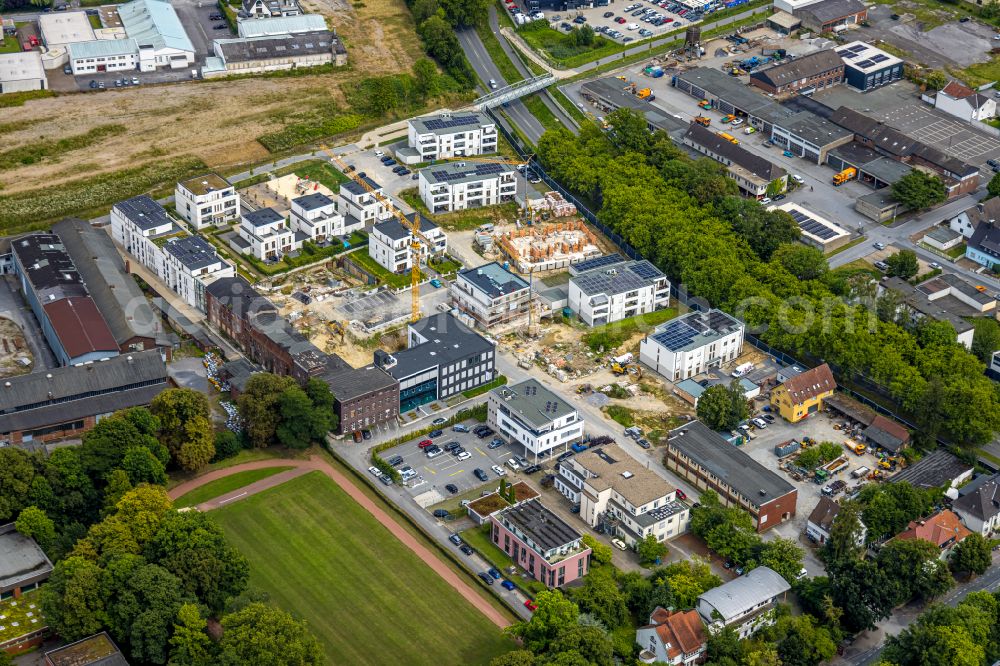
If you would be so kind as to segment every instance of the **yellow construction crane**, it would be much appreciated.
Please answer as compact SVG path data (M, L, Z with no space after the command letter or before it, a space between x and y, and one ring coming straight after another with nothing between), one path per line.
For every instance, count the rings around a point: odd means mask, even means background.
M425 244L429 252L433 245L420 231L420 214L415 212L412 222L392 204L391 200L378 192L363 178L359 177L356 170L350 169L344 160L322 145L321 149L341 171L368 192L392 214L404 228L409 230L412 235L410 246L411 256L411 321L416 322L421 316L419 300L419 277L420 273L419 264L422 247L421 243Z

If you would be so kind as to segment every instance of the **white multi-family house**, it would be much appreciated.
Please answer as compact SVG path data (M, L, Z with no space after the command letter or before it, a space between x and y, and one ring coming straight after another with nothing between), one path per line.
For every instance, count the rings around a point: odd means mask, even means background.
M669 306L670 296L670 283L664 275L647 260L635 261L625 261L577 273L570 278L568 292L568 303L571 310L589 326L596 326L655 311Z
M495 153L497 148L498 135L495 122L484 112L458 112L413 118L408 121L408 146L410 150L405 150L399 153L407 163L429 162L439 159Z
M1000 531L1000 475L996 474L977 478L959 490L959 497L952 502L952 510L960 519L966 528L985 537L991 537L995 532Z
M178 182L175 191L175 207L177 214L198 230L212 226L224 226L232 223L240 216L240 197L233 186L224 179L213 173Z
M141 195L116 203L112 208L110 215L113 238L144 266L157 274L161 273L163 255L160 247L164 239L184 233L178 224L173 220L162 206L147 195Z
M495 261L476 268L469 268L458 273L450 288L451 303L459 310L474 319L481 328L488 330L499 327L515 326L523 322L528 318L531 296L530 286L525 280L504 268Z
M369 236L368 253L378 263L392 272L399 273L408 271L413 266L412 245L414 236L412 231L394 217L374 225ZM447 237L438 226L423 216L417 218L418 212L406 216L413 225L418 218L420 233L430 244L420 240L420 255L417 262L425 261L428 256L443 254L447 249Z
M248 17L262 19L281 17L297 16L303 13L296 0L243 0L242 5L242 13Z
M564 450L573 442L583 437L584 422L578 411L535 379L529 379L516 385L499 387L490 391L488 401L488 423L498 433L507 439L513 447L523 446L526 452L534 455L535 459L557 448Z
M743 575L705 592L698 597L696 607L699 614L710 630L718 630L725 626L732 626L741 640L753 635L758 629L774 623L774 614L770 612L779 600L790 588L789 583L780 575L766 566L759 566Z
M218 278L235 276L234 267L219 257L212 245L200 237L189 235L172 220L162 206L145 194L115 204L111 212L112 236L131 256L152 272L189 305L205 311L205 288Z
M341 184L339 193L338 212L344 216L346 226L354 228L360 223L360 228L371 229L376 222L387 219L393 215L385 205L375 197L375 193L384 197L382 187L366 175L364 179L370 190L354 180Z
M261 260L272 260L279 259L285 254L300 249L305 235L290 228L285 218L271 208L262 208L257 210L242 213L239 235L243 242L241 245L244 253L249 253Z
M454 162L425 168L419 171L419 192L423 201L431 213L440 213L492 205L514 200L517 192L516 178L517 172L513 166L496 163L481 163Z
M294 198L291 202L290 221L294 230L306 236L311 242L320 243L332 237L347 235L361 226L360 223L350 230L346 228L344 216L338 213L336 209L336 202L328 196L318 192Z
M744 323L719 310L712 309L706 312L692 312L662 324L643 339L640 345L640 361L673 383L680 381L735 360L741 352L744 339Z
M579 517L592 527L603 526L606 532L622 539L629 545L633 545L651 535L661 542L677 537L688 529L689 506L677 498L677 490L662 477L645 467L617 445L609 445L581 452L559 463L554 486L571 501L580 503Z
M235 276L235 270L233 266L219 257L212 245L199 236L184 236L167 240L163 247L163 270L160 278L190 305L206 312L205 288L217 279Z

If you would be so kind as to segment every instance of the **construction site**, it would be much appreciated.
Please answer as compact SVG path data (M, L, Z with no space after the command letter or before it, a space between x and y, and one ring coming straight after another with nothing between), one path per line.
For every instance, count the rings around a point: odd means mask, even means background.
M33 368L33 358L20 327L12 320L0 317L0 376L8 377L26 374Z
M300 177L295 174L289 174L280 177L267 180L261 183L250 186L240 191L244 205L249 202L255 208L270 207L280 214L285 214L290 210L292 199L308 194L320 193L332 198L336 197L335 193L321 183Z
M596 237L580 219L575 219L562 222L529 226L519 225L507 225L495 228L493 234L494 243L498 246L517 271L525 274L566 269L571 265L602 254L602 250Z

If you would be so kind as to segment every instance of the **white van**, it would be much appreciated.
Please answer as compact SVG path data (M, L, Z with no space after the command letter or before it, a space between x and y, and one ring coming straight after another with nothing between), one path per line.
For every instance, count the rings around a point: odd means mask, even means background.
M639 29L639 25L636 23L630 23L632 24L628 24L626 29L629 31L634 31Z

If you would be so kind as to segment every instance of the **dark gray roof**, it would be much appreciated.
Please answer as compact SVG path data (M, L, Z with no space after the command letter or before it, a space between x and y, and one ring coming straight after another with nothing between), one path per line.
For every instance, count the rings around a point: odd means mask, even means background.
M505 269L497 261L479 267L466 269L459 273L462 279L470 283L483 292L490 298L495 298L528 288L528 284L525 280Z
M972 308L951 295L931 300L926 293L901 278L893 276L885 276L880 281L880 286L900 294L905 305L914 311L924 316L940 321L948 321L958 334L973 329L972 324L964 317L976 313Z
M0 432L10 432L64 422L148 403L154 396L166 388L167 376L166 367L157 349L124 354L105 360L79 366L68 366L6 379L0 386Z
M409 229L405 228L399 220L394 217L378 223L373 227L393 240L402 240L410 237L411 233ZM421 233L427 232L438 228L436 224L424 216L420 214L420 229ZM406 216L412 223L418 214L417 212Z
M923 489L939 488L943 486L951 485L955 479L971 471L974 466L964 463L952 454L942 449L937 449L912 465L894 475L890 480L894 483L906 481L915 487Z
M907 175L912 171L912 167L906 164L891 158L883 156L867 164L862 167L863 171L876 177L880 180L890 184L893 184Z
M334 203L334 201L324 194L320 192L314 193L298 197L292 200L294 204L296 204L302 208L310 211L326 207Z
M678 77L699 87L732 104L741 111L752 114L756 111L774 105L774 101L756 92L735 77L731 77L716 69L704 67L697 67L677 75Z
M491 400L495 398L512 413L516 415L533 428L537 429L548 426L552 422L577 411L563 399L544 386L537 380L532 378L511 386L504 386L496 388L491 391Z
M706 469L743 496L752 504L757 506L777 499L795 491L794 487L783 478L763 466L742 450L726 441L721 435L699 421L693 421L670 432L668 446L677 450Z
M221 368L222 374L229 379L231 387L235 388L238 392L244 391L250 378L261 371L249 361L242 356L232 361L225 363Z
M597 268L574 276L569 279L585 294L591 296L602 294L610 296L640 289L652 284L654 280L663 277L663 273L646 260L641 260L622 264L618 264L605 268Z
M822 24L859 13L865 10L865 5L859 0L822 0L824 1L793 11L795 17L811 16L820 24Z
M777 123L794 135L820 147L850 137L852 132L810 111L800 111L787 119Z
M997 258L997 263L1000 263L1000 226L986 222L980 222L976 227L968 242L968 246L981 251Z
M129 273L110 236L104 231L83 220L72 218L55 223L52 228L64 242L65 248L83 279L91 296L119 345L136 336L156 338L162 337L164 332L160 319L154 312L138 285Z
M980 485L971 492L962 495L953 502L952 508L962 514L970 515L981 520L988 520L1000 513L1000 484L995 477Z
M277 308L265 297L256 291L250 283L240 276L219 278L206 287L206 291L222 305L242 318L246 318L252 313L267 311L276 312Z
M38 294L43 303L57 299L84 296L88 293L72 259L66 251L61 239L56 234L34 234L16 239L12 243L12 251L21 265L29 283Z
M556 515L543 506L540 500L535 498L503 510L495 517L501 522L512 526L543 553L566 546L582 538L581 534Z
M17 532L13 523L0 526L0 590L6 592L24 583L28 583L37 577L46 576L52 572L53 566L51 562L34 540Z
M741 147L719 136L714 132L696 123L691 122L684 137L716 154L721 155L736 165L767 181L773 181L786 175L786 171L780 166Z
M290 59L306 56L331 53L337 41L336 35L330 31L315 31L276 36L216 40L216 44L226 62L251 62L259 60L282 59Z
M627 261L627 259L618 253L611 253L613 254L603 255L589 259L570 265L569 270L570 275L576 275L596 268L600 268L609 266Z
M142 230L147 230L167 224L173 224L173 220L169 216L163 206L147 195L140 195L117 203L113 206L121 214Z
M819 502L810 514L808 518L808 522L813 523L828 533L834 521L840 510L840 505L832 499L824 496L820 498Z
M329 386L334 398L342 404L375 392L398 386L398 381L381 369L373 365L369 365L359 368L348 368L329 371L321 377Z
M751 79L769 83L778 89L801 80L837 69L843 69L844 63L840 56L832 49L826 49L788 60L767 69L755 71L751 75Z
M197 270L221 262L221 258L217 255L213 246L199 236L187 236L170 240L164 245L163 249L176 258L189 270Z
M369 192L360 184L353 180L349 181L341 184L341 187L354 195L362 195ZM366 176L362 179L374 190L381 190L381 186L369 176Z
M431 184L447 183L452 184L475 182L498 179L502 176L516 173L513 165L489 162L447 162L430 166L420 170L420 177Z
M271 208L267 207L252 211L243 212L242 216L247 223L256 228L283 221L284 217Z
M494 350L494 344L466 326L459 320L449 313L438 313L421 319L409 326L428 341L393 354L397 364L387 370L394 377L401 380L434 366L446 365L455 361Z

